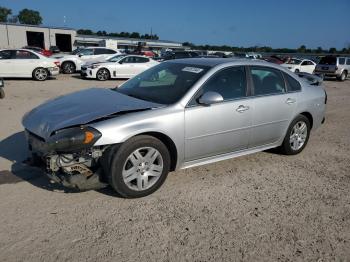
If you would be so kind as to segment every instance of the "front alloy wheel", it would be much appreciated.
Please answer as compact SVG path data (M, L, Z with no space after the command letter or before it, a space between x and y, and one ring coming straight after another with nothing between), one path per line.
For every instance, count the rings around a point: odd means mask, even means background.
M290 145L292 149L296 151L302 148L306 141L306 140L308 133L306 122L300 121L296 123L292 129L292 131L290 134Z
M124 165L122 174L124 182L127 186L129 188L132 190L140 191L149 189L157 182L161 175L163 171L163 159L161 155L158 150L152 147L143 147L136 150L129 155Z
M150 194L157 190L164 182L168 174L170 167L170 155L168 149L161 141L154 137L146 135L140 135L130 139L119 146L111 147L108 152L105 152L103 157L105 161L103 165L104 171L108 178L109 184L122 196L128 198L133 198L142 197Z
M103 68L101 69L99 69L96 75L97 80L104 81L108 80L110 77L109 71L107 69Z

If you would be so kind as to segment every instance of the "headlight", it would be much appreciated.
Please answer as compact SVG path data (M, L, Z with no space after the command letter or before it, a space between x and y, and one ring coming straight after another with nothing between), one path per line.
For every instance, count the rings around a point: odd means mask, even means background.
M71 152L78 151L89 148L103 135L95 129L91 127L75 127L73 128L69 128L57 131L54 135L50 137L48 141L49 147L53 150L57 152Z
M94 69L99 67L101 65L92 65L88 66L88 68Z

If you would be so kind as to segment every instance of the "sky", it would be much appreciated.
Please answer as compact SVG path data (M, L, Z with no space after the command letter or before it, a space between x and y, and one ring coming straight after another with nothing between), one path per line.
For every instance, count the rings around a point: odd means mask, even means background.
M62 0L58 1L46 0L1 0L0 5L12 9L13 14L24 8L33 9L39 11L43 18L43 24L53 26L65 26L78 29L104 30L108 32L138 32L142 34L150 33L151 29L163 40L169 40L199 44L242 46L270 46L274 48L297 48L304 44L308 48L315 48L319 46L326 48L334 47L341 49L350 45L350 0L241 0L191 1L179 0L175 1L161 0L146 1L134 0L129 1L107 0L90 1L86 0Z

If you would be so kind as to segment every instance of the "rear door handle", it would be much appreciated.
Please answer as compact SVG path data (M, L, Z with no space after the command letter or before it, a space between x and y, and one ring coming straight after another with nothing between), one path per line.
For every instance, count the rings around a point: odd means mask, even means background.
M296 99L290 98L289 97L286 101L287 104L292 104L296 102Z
M242 113L247 110L249 110L249 106L240 105L236 110L237 112Z

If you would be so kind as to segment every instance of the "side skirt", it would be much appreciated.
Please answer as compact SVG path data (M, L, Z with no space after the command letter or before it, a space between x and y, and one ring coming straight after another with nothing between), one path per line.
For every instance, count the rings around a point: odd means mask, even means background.
M220 161L226 160L237 157L251 154L278 147L282 143L272 143L274 144L270 144L253 148L241 150L239 151L227 153L199 159L186 162L185 162L181 165L179 169L184 169L198 166L208 164L214 163Z

